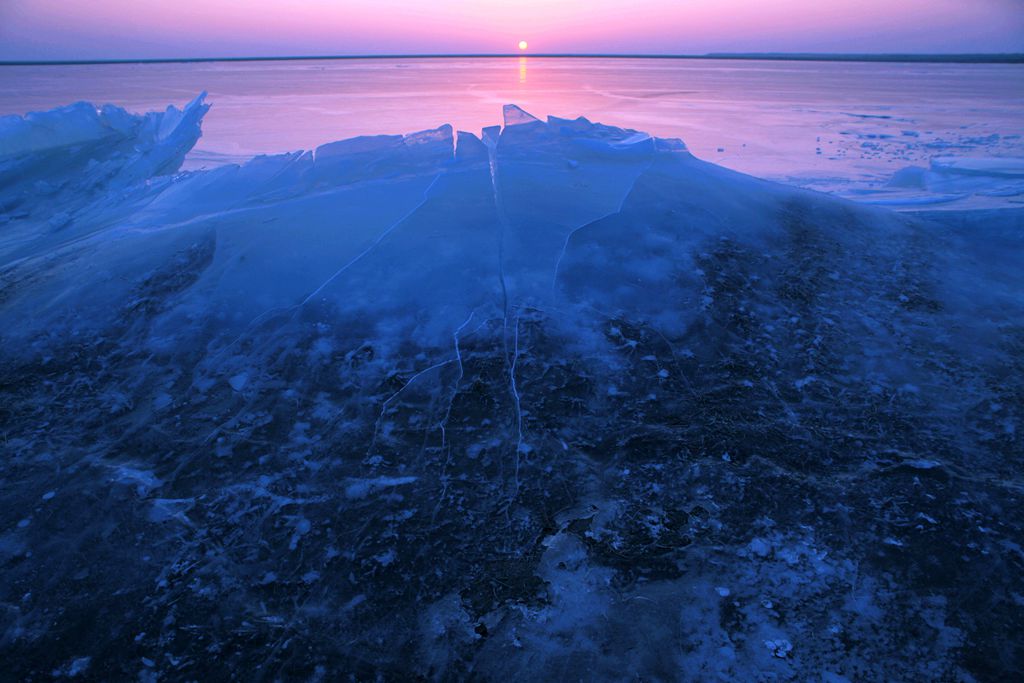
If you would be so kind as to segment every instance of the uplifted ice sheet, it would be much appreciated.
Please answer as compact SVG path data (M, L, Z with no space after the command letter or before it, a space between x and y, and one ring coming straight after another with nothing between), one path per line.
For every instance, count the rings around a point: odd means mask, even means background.
M681 142L575 119L538 120L514 106L480 136L443 127L411 134L363 137L201 172L176 173L206 110L202 96L183 109L141 116L83 105L4 124L0 164L0 394L4 455L0 462L0 643L12 678L75 675L103 678L537 680L584 675L590 680L1007 680L1021 661L1021 517L1024 372L1022 212L903 214L766 182L696 159ZM928 185L962 193L980 176L1016 183L1017 166L955 162L899 175L892 191Z

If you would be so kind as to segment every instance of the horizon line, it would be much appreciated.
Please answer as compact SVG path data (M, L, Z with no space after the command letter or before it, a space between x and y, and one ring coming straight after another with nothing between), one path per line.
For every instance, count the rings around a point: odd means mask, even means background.
M388 54L315 55L138 58L38 60L0 60L0 66L49 66L183 63L342 60L509 58L525 57L583 59L603 58L608 59L749 60L768 61L821 61L907 63L960 63L1011 64L1024 63L1024 53L827 53L805 52L788 53L774 52L726 52L699 54L617 53L540 53L516 52L512 53Z

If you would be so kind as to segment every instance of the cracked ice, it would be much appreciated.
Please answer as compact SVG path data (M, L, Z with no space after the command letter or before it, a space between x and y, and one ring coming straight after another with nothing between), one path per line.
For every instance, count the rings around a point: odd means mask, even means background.
M178 173L208 107L202 95L184 108L143 115L82 104L4 122L0 129L0 409L3 418L2 645L14 678L81 673L100 678L341 678L673 680L996 680L1021 667L1023 503L1024 315L1021 211L899 214L763 181L697 160L682 143L577 119L537 119L510 104L503 123L474 135L445 126L412 134L363 137L205 171Z

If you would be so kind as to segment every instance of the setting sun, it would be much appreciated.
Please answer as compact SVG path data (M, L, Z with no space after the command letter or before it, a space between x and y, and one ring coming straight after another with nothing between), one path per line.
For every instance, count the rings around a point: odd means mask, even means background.
M521 40L518 44L519 49L521 50L525 50L528 48L528 44L526 40Z

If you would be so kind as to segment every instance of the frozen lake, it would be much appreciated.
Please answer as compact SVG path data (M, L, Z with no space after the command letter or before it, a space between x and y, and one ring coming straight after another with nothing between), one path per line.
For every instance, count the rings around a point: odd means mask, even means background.
M0 69L0 91L13 110L58 108L0 120L0 654L9 680L547 681L1009 681L1024 669L1024 268L1024 208L1024 154L1020 154L1019 68L999 67L515 59L104 66ZM689 141L696 156L677 141L577 119L536 119L509 100L537 113L579 114ZM859 203L738 173L726 166L859 198ZM502 121L478 137L446 126L400 135L445 120L467 130ZM255 152L315 147L315 153L279 153L230 164ZM868 204L974 210L896 212Z
M513 102L536 115L586 116L592 120L644 130L660 137L681 137L698 157L753 175L879 203L913 206L925 203L960 208L1021 205L1017 185L977 193L978 181L967 191L938 182L878 197L874 195L898 170L910 166L928 167L936 158L975 158L986 170L992 157L1019 158L1010 164L1017 173L1024 150L1024 65L916 64L597 58L519 58L386 59L0 67L0 114L21 114L83 100L114 103L139 112L163 108L169 102L184 103L205 89L213 108L204 122L204 135L185 165L197 169L264 153L306 149L351 136L426 129L446 122L469 132L500 122L500 105ZM997 177L1006 179L1006 161Z

